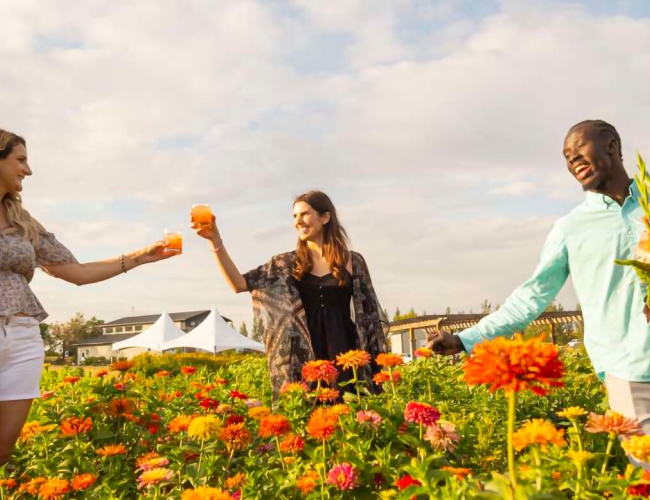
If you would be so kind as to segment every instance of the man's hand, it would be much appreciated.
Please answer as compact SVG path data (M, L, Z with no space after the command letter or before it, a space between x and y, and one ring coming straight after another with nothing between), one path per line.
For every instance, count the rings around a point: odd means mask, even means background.
M647 301L644 305L643 312L647 322L648 323L650 324L650 309L647 304Z
M436 330L430 333L429 333L427 338L428 342L427 347L434 351L436 354L447 355L453 355L466 351L460 338L448 332L440 330Z

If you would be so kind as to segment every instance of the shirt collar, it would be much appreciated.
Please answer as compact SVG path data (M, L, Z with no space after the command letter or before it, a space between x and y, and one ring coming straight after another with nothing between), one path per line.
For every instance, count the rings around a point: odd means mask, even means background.
M587 204L597 206L605 206L608 208L613 204L618 206L618 203L612 198L608 196L603 194L590 191L586 191L586 200ZM632 201L636 201L639 197L639 192L635 180L630 180L629 195Z

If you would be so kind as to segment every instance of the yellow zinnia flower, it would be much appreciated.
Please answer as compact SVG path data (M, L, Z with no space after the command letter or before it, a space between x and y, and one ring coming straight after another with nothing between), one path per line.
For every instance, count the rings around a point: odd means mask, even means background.
M188 429L188 436L197 440L204 440L212 438L216 438L219 434L221 427L221 421L212 415L196 417L191 423Z
M587 414L586 410L585 410L580 407L574 406L575 407L570 407L563 410L564 411L557 412L557 415L562 418L565 418L571 421L577 420L578 418Z
M645 435L641 436L632 436L629 440L622 441L622 445L626 453L630 455L639 461L646 462L646 463L650 461L650 435Z

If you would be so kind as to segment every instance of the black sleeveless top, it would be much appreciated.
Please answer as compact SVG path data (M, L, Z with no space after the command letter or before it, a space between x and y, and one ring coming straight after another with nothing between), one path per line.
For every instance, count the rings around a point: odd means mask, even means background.
M339 286L332 273L319 277L307 273L301 280L295 283L305 309L308 327L316 359L335 360L337 355L358 348L358 340L355 326L351 318L351 309L350 305L353 291L353 282L352 277L348 271L344 269L346 284L343 288Z

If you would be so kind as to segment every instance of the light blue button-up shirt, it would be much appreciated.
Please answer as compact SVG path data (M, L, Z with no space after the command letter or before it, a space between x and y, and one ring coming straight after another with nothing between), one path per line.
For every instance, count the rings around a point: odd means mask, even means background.
M609 374L627 381L650 381L650 328L643 313L646 290L631 267L616 265L613 260L633 258L634 248L643 230L643 212L638 202L639 194L636 185L632 182L629 195L621 206L614 200L601 194L587 192L585 201L567 215L556 221L543 248L539 264L531 278L512 293L501 308L480 321L477 325L458 334L469 353L478 342L501 335L509 335L522 330L542 313L554 299L570 274L582 309L584 324L584 343L596 371L600 377Z

